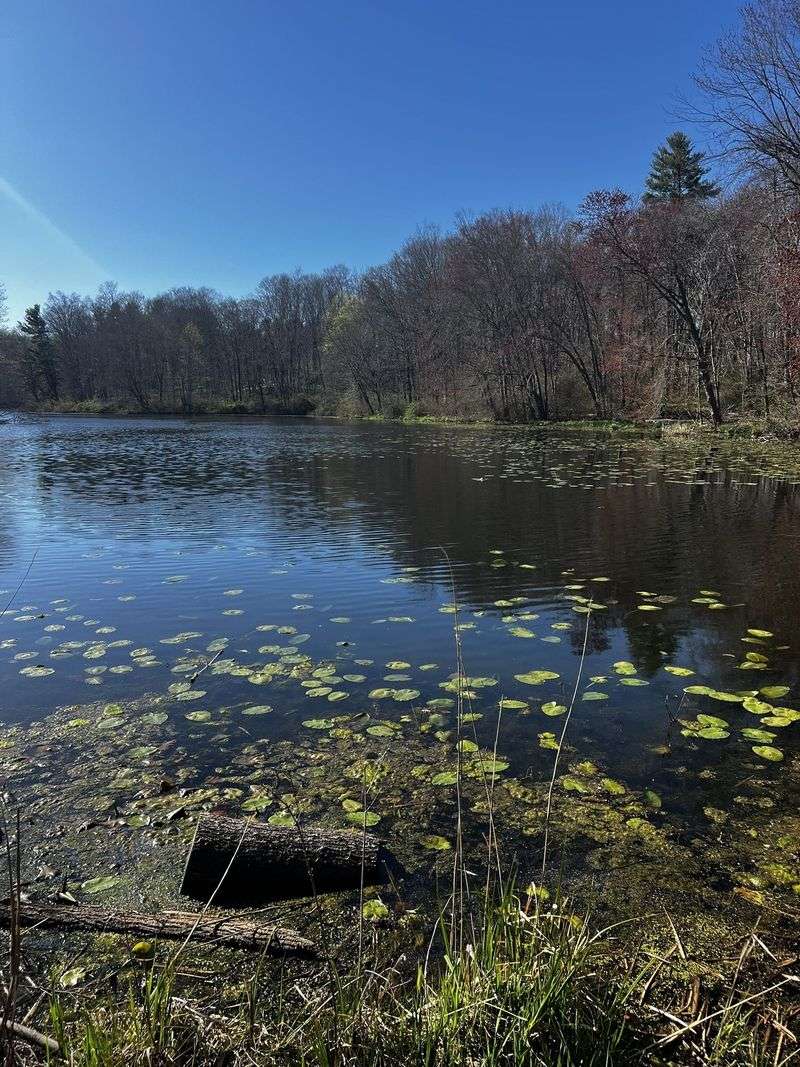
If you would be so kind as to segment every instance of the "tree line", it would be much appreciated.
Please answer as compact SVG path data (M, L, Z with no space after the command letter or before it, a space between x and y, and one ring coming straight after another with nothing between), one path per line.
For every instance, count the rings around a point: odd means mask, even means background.
M105 284L93 298L59 291L28 310L17 326L0 332L0 402L49 407L115 407L144 412L298 412L485 415L504 421L529 421L581 415L609 418L699 415L718 423L735 414L797 421L800 385L800 0L758 0L743 10L740 25L711 48L696 79L699 95L693 118L706 122L729 179L725 191L710 178L705 157L680 130L656 151L641 198L613 189L592 192L574 215L559 207L494 211L459 219L448 233L430 226L416 232L387 262L356 275L345 267L266 277L247 298L227 297L207 288L177 288L150 298Z

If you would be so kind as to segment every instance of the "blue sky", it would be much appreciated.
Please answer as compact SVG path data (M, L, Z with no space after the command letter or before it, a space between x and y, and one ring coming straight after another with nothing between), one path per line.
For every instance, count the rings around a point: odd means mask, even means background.
M107 278L148 293L177 284L207 284L234 294L248 293L265 274L301 267L312 270L343 261L359 269L386 258L420 223L450 224L457 212L560 201L572 209L591 188L618 185L638 191L654 148L676 126L675 97L686 90L702 49L737 20L734 2L674 0L668 5L626 0L609 5L590 0L476 2L449 0L328 3L293 0L5 0L0 17L0 270L13 316L54 289L90 292Z

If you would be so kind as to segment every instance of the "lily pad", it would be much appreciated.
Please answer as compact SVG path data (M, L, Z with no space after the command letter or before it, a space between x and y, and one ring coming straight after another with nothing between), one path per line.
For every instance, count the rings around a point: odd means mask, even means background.
M554 701L550 701L542 704L541 710L545 715L553 717L559 716L563 714L567 711L567 707Z
M165 713L167 712L146 712L142 717L142 722L149 727L160 727L171 717Z
M551 680L557 680L560 676L558 673L547 670L532 670L522 674L516 674L514 677L519 681L525 684L534 685L538 685Z
M346 813L346 819L360 828L373 826L380 822L381 816L373 811L351 811Z
M784 756L781 750L769 745L757 745L752 747L752 751L757 755L762 758L772 762L778 762L783 760Z
M427 849L437 851L446 851L452 848L450 841L443 837L438 835L425 835L419 839L421 845Z
M408 688L394 690L392 693L392 699L397 702L408 702L417 699L420 695L420 691L416 689Z
M108 891L119 885L120 879L111 875L99 875L86 880L81 883L81 889L86 893L92 895Z

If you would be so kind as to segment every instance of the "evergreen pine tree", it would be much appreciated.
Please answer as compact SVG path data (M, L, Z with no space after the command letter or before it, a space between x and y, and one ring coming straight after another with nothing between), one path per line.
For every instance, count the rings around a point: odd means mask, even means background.
M27 386L36 400L45 397L54 401L58 399L58 379L53 350L45 321L41 314L40 305L36 304L26 309L23 320L18 323L18 330L29 339L26 347L24 372Z
M680 130L668 136L666 143L654 153L650 174L646 181L647 190L642 198L646 201L672 201L710 198L719 194L719 187L711 181L704 179L708 169L703 165L704 153L694 150L690 138Z

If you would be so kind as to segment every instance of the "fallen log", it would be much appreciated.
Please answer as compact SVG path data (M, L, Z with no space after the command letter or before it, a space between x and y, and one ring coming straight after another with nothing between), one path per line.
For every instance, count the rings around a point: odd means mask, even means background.
M193 942L213 943L222 946L255 951L263 951L270 955L314 958L318 955L314 943L294 931L270 925L263 925L244 918L192 913L164 911L157 915L131 912L118 912L93 906L23 901L20 905L20 926L69 930L81 930L132 935L141 938L180 940L189 939ZM0 926L9 927L12 921L12 907L6 902L0 904Z
M205 814L199 818L184 871L181 893L197 899L227 905L256 904L338 890L357 888L361 884L368 885L384 883L403 873L399 863L376 837L357 831L273 827L252 821Z
M49 1057L64 1058L60 1047L57 1041L23 1024L8 1020L0 1021L0 1028L11 1035L28 1043L42 1049ZM0 1047L2 1047L2 1036L0 1036Z

